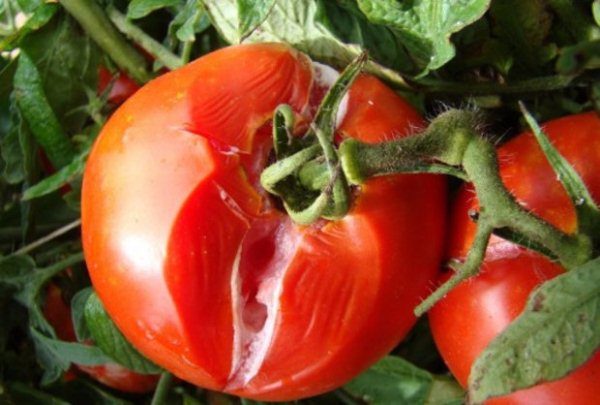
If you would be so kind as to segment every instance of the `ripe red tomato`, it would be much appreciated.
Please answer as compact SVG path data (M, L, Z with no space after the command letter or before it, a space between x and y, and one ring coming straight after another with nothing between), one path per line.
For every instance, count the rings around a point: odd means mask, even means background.
M144 375L136 373L115 363L110 363L96 366L90 366L76 365L77 369L85 373L95 380L107 386L121 391L133 393L144 393L154 390L159 379L159 375ZM62 296L61 290L54 284L50 284L46 290L46 294L44 302L44 314L49 323L53 326L59 339L67 341L76 341L76 337L71 319L71 312L69 307L65 302ZM67 380L74 377L72 369L68 372Z
M201 386L261 400L285 400L313 395L340 386L390 350L416 321L411 311L428 289L439 265L445 217L445 184L441 176L409 175L373 179L357 191L352 210L343 220L304 227L293 224L257 183L272 146L270 122L274 108L287 102L306 123L311 110L310 101L323 94L323 83L334 72L313 66L307 57L281 44L257 44L232 47L214 52L143 87L114 114L101 133L88 161L83 186L83 238L86 258L95 289L117 326L142 353L180 378ZM423 125L420 116L404 101L375 78L364 75L353 85L338 134L372 141L406 135L412 126Z
M438 348L453 374L462 385L466 386L472 363L491 340L503 330L522 310L529 294L537 285L562 273L562 268L544 257L497 237L493 237L487 250L484 264L479 275L462 283L433 308L429 313L432 331ZM523 205L566 232L575 231L576 221L574 207L530 132L518 136L499 148L498 154L502 179L507 187ZM543 128L557 149L574 167L583 179L595 200L600 202L600 119L593 112L566 117L549 122ZM600 353L596 353L591 360L563 379L547 383L500 398L490 400L488 404L597 404L597 385L600 380ZM451 218L451 231L448 258L464 258L474 237L475 225L469 218L468 211L477 208L477 202L471 189L465 186L458 195Z

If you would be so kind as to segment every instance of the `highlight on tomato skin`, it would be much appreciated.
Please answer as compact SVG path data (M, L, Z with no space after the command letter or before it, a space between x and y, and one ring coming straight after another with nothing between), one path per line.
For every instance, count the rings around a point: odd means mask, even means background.
M522 311L530 292L540 284L564 272L560 266L539 254L524 249L498 237L492 237L480 274L465 281L452 291L428 313L435 341L446 363L461 385L466 386L472 363L492 339L508 326ZM523 133L498 149L501 176L506 186L522 204L567 233L576 230L576 215L572 204L531 133ZM542 126L552 143L577 171L585 183L595 201L600 201L600 120L595 113L584 113L551 121ZM597 403L597 386L600 376L600 352L597 352L589 361L564 378L514 393L510 395L489 400L488 404L592 404ZM451 213L448 258L464 258L473 239L476 225L469 219L468 211L477 208L477 202L470 187L466 185L458 194Z
M76 369L86 374L93 379L109 387L120 391L132 393L145 393L153 391L158 383L159 375L145 375L134 372L122 366L115 363L110 363L106 364L93 366L88 366L76 364L67 374L67 379L73 378L70 374ZM77 341L71 318L71 310L63 298L61 290L56 284L51 283L47 286L43 308L44 315L50 324L54 328L59 339L66 341L73 342Z
M99 136L87 163L83 186L82 211L84 252L94 287L111 317L130 342L145 356L182 379L200 386L258 400L290 400L319 394L342 385L385 355L401 340L416 321L412 309L429 290L440 266L445 222L446 183L440 175L400 175L370 180L358 190L350 213L338 222L321 221L309 227L292 224L256 181L268 160L272 145L270 123L274 109L281 104L291 105L301 126L310 120L319 96L337 74L332 69L312 63L308 57L283 44L254 44L225 48L205 56L144 86L115 112ZM423 120L412 107L374 77L363 75L353 85L339 115L337 138L354 137L370 142L408 135L414 127L423 126Z

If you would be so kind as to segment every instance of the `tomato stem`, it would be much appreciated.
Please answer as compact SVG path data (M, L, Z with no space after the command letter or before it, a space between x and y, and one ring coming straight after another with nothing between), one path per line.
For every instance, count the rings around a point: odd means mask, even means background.
M61 5L78 21L83 28L90 36L111 58L120 68L124 70L134 79L139 83L142 84L150 80L151 76L146 67L146 60L134 47L127 42L111 22L104 11L95 1L83 0L60 0Z
M486 217L480 217L474 241L470 248L466 259L463 263L453 260L448 265L455 270L455 274L439 287L415 308L415 315L420 316L429 310L435 303L441 299L451 290L463 281L477 273L483 261L490 237L494 228L490 220Z
M371 177L387 174L420 172L452 174L457 171L459 177L468 179L474 186L480 205L477 234L465 262L457 267L460 271L415 309L417 315L422 314L462 280L475 274L480 266L490 237L494 229L510 230L522 235L535 244L542 246L559 260L565 268L570 269L587 261L592 255L592 245L589 237L584 234L567 234L523 208L505 187L500 176L495 146L478 134L478 115L471 111L450 110L436 118L425 131L414 136L377 144L368 144L353 140L346 140L341 145L339 151L343 169L350 183L360 185Z

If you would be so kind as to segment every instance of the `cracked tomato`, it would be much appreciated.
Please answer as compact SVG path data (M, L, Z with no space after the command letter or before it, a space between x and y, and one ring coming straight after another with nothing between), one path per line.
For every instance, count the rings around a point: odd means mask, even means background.
M462 385L466 386L472 363L494 337L506 328L510 322L520 314L524 307L529 294L536 286L564 272L560 266L539 254L527 250L497 237L492 237L480 274L463 282L453 290L429 312L431 327L437 345L450 370ZM565 232L573 232L576 228L575 210L568 197L531 133L526 133L518 136L498 149L501 176L506 186L522 204ZM594 112L566 117L549 122L542 127L554 145L579 173L596 202L600 200L600 120ZM598 402L597 387L600 376L600 351L592 359L565 378L517 392L507 396L490 400L489 404L537 405L550 404L594 404ZM472 189L465 187L458 194L451 218L451 229L448 258L464 258L474 238L475 224L469 219L469 211L478 207Z
M356 192L352 210L344 219L306 227L295 225L259 186L258 179L272 148L270 121L274 109L284 102L292 107L304 125L337 73L328 67L313 63L304 55L282 44L257 44L225 48L205 56L144 86L111 117L95 144L86 169L83 187L83 237L86 259L95 289L110 315L131 343L150 359L185 380L204 387L262 400L285 400L318 394L343 384L392 349L414 324L413 308L427 292L440 264L445 215L445 186L443 178L431 175L406 175L372 179ZM364 75L355 82L338 115L338 136L374 141L402 136L424 123L414 109L374 77Z

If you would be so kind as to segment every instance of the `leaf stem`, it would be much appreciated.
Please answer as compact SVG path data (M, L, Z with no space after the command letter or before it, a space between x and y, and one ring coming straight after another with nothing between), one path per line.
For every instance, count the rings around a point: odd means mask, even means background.
M111 58L119 67L127 72L133 79L142 84L150 80L151 76L146 67L147 63L144 57L131 45L122 36L108 18L105 12L95 1L83 0L59 0L62 5L81 25L84 29L92 38Z
M572 85L576 75L554 75L518 81L515 81L504 84L495 82L487 83L476 83L452 82L435 79L422 79L414 81L412 85L421 91L431 94L456 94L463 95L467 94L472 95L516 94L535 93L561 90Z
M26 254L41 246L50 241L78 227L81 225L81 219L78 219L62 227L39 239L21 248L14 252L14 254Z
M46 274L45 280L57 274L63 270L76 264L84 261L84 256L83 252L79 252L69 256L64 259L49 266L38 270Z
M167 372L162 372L161 376L153 396L151 403L151 405L161 405L166 404L166 399L168 395L169 389L170 389L173 377L171 373Z
M120 31L137 43L142 48L149 53L170 70L174 70L182 66L184 62L181 59L159 43L134 24L129 21L125 16L112 6L107 7L107 13L110 20L117 28Z
M184 44L183 45L181 53L181 63L182 65L187 64L190 60L192 49L193 49L194 41L186 41L182 43Z

